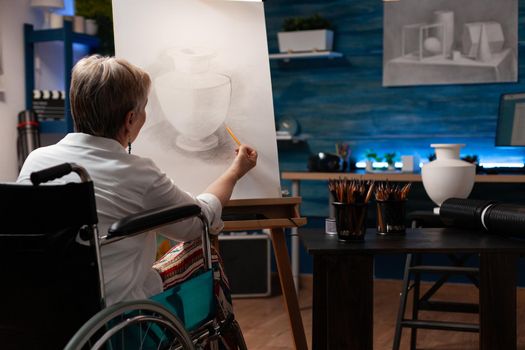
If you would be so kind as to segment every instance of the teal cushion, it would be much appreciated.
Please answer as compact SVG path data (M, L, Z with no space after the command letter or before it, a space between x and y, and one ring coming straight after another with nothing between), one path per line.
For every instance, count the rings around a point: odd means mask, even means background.
M194 330L214 316L216 307L213 289L213 271L210 270L193 277L186 281L167 290L160 294L151 297L151 299L160 303L176 315L183 323L186 329L190 331Z

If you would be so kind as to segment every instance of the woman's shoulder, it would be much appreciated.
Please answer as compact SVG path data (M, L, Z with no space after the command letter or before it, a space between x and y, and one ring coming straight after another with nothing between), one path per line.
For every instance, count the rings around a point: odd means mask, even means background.
M133 164L139 167L144 170L149 171L160 171L160 169L152 159L147 157L144 157L136 155L130 155L130 159Z
M145 157L135 155L131 155L129 159L131 165L133 169L133 173L138 176L142 177L144 179L150 179L150 181L157 181L159 177L166 175L164 173L157 165L152 159Z

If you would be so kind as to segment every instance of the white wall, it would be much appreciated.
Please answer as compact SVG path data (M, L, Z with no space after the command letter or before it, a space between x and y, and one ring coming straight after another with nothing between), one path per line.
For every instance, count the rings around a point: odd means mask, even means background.
M25 109L24 92L25 83L24 66L23 23L34 23L36 28L40 28L42 23L42 13L37 9L32 9L29 5L31 0L0 0L0 30L2 49L5 90L3 102L0 99L0 181L14 181L18 174L16 148L17 131L16 126L18 113ZM63 85L63 72L52 72L57 68L42 64L41 78L45 79L45 83L41 80L37 87L52 89ZM55 43L37 48L36 53L48 60L55 55L56 60L60 60L62 51L56 49L59 44ZM66 1L65 13L73 13L74 1ZM37 77L40 72L36 72Z
M16 143L16 139L17 133L16 129L17 119L17 114L25 108L24 97L24 63L23 40L23 23L33 23L36 19L29 7L29 0L0 0L0 31L2 47L4 78L5 88L4 101L0 101L0 181L12 181L16 179L18 172L17 166Z

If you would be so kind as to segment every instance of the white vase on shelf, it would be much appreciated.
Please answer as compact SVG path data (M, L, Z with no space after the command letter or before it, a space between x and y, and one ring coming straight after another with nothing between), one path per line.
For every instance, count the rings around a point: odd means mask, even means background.
M426 192L433 202L439 206L448 198L467 198L472 190L475 179L475 172L476 168L474 164L459 159L459 149L465 145L459 144L430 144L435 149L436 159L424 165L421 170L422 180ZM434 210L437 214L440 208Z

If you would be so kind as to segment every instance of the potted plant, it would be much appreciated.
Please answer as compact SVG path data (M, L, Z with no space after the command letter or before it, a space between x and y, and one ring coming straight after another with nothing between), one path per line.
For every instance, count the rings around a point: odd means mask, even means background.
M331 29L331 23L326 19L318 14L308 17L295 17L285 19L282 32L278 32L279 51L284 53L297 52L326 51L331 51L333 44L333 32Z
M372 172L373 170L373 161L377 161L378 162L382 160L382 159L375 151L371 149L367 149L365 152L365 154L366 162L365 160L366 166L366 171L368 172Z
M396 154L395 152L390 152L392 153L385 153L384 158L388 166L388 170L393 170L396 168L394 167Z

